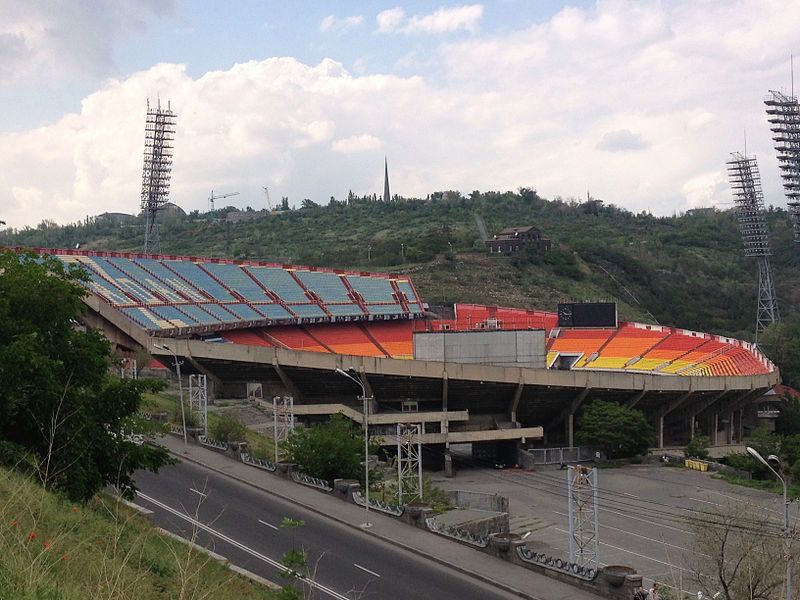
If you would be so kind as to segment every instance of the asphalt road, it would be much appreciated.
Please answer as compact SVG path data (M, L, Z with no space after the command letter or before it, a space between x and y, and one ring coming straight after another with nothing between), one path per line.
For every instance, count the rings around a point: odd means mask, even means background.
M281 582L278 564L283 554L294 547L306 550L317 588L315 598L385 599L389 600L414 598L504 600L514 597L458 572L309 511L276 497L190 463L182 463L161 470L158 475L141 471L134 476L141 493L135 502L155 512L153 522L163 528L186 537L227 557L232 563L276 582ZM294 530L282 528L281 523L285 517L302 520L304 525Z

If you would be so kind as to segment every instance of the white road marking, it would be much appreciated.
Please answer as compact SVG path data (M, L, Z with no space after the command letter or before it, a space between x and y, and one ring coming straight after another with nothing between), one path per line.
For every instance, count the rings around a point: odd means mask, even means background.
M623 494L629 497L636 499L640 499L640 497L636 495L630 493L624 492L623 493Z
M686 548L660 540L615 527L599 523L600 527L616 531L628 535L637 537L663 545L669 546L679 550L688 552L689 550ZM562 516L569 516L565 513L560 513L554 510L553 512Z
M203 497L204 498L208 496L208 494L201 492L193 488L189 488L191 492L193 492Z
M718 503L716 503L711 501L699 499L691 497L687 498L692 501L704 503L709 504L715 506L722 506Z
M376 577L380 578L381 576L377 573L360 565L356 563L353 563L355 567L364 571Z
M264 555L233 539L184 513L169 506L139 491L138 496L154 505L159 507L222 540L240 549L270 565L275 568L285 572L290 572L292 571L281 563ZM338 600L352 600L348 597L311 579L303 577L301 580L308 585L329 595Z
M274 530L278 531L279 529L278 527L274 525L259 519L258 522L273 529Z
M598 542L602 545L607 546L616 550L622 551L657 563L662 564L675 569L679 569L684 571L688 571L688 569L645 555L637 553L627 549L612 545L602 541ZM569 534L569 532L565 530L558 530L565 534Z

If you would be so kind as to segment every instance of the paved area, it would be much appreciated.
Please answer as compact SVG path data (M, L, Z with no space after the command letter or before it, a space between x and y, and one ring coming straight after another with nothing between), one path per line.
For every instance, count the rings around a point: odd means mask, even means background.
M669 584L689 575L687 567L694 538L686 521L687 515L692 512L707 514L722 508L725 504L748 502L760 507L773 518L778 528L783 524L782 498L778 495L730 484L707 473L657 465L642 465L598 470L599 496L600 558L603 565L620 564L634 566L648 583L654 580ZM567 472L556 466L542 466L533 471L517 469L499 470L476 466L467 459L462 460L454 478L447 478L441 473L431 474L435 483L446 490L462 489L500 494L509 497L510 524L512 532L523 533L530 531L529 540L557 555L566 556L568 552ZM792 513L797 520L797 507L793 505Z
M398 548L408 551L485 583L494 584L499 593L537 600L593 600L598 597L571 586L513 565L442 537L402 523L388 516L370 510L369 519L374 525L367 533ZM181 440L172 436L165 436L161 442L178 456L234 478L264 492L275 495L354 529L359 529L365 518L364 509L329 496L325 494L237 462L211 450L195 445L184 446ZM481 598L481 593L476 586L476 594L469 597Z

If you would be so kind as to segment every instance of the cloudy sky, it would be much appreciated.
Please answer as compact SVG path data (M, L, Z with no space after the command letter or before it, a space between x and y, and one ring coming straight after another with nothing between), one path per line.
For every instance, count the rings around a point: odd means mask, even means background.
M533 187L547 197L592 195L636 211L670 214L701 206L730 206L724 164L731 151L742 150L746 130L748 152L758 155L768 204L785 205L762 102L768 89L790 90L789 52L800 49L800 1L739 0L601 1L505 0L484 3L243 1L232 3L173 0L74 0L70 2L0 0L0 218L12 226L35 225L46 217L62 224L105 211L137 212L139 203L146 98L169 100L178 116L171 198L185 209L206 209L209 193L241 192L229 202L237 206L264 207L263 185L275 200L287 195L293 205L308 197L318 202L354 193L381 193L383 157L388 156L393 192L413 197L444 189L479 190Z

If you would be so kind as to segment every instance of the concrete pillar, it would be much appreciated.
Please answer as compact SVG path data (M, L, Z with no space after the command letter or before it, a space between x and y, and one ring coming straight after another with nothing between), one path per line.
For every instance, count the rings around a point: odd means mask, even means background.
M728 418L727 438L727 442L729 445L733 443L734 424L735 412L731 411Z
M694 438L695 436L695 417L693 414L689 416L690 421L690 440Z
M715 412L712 417L712 433L711 437L712 441L712 445L718 445L718 435L719 413Z
M657 428L658 444L658 448L664 448L664 417L663 413L658 415Z
M739 419L738 423L739 427L738 432L738 441L740 444L744 442L743 437L744 429L743 425L744 417L744 408L739 410Z
M455 475L452 462L452 457L449 451L446 451L444 458L444 472L446 477L451 478Z
M574 413L570 413L565 420L567 446L572 447L574 446Z

